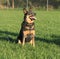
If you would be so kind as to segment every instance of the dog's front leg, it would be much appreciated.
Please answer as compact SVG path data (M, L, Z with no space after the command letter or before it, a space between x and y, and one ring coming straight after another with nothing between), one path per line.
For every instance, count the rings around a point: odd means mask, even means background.
M32 38L32 44L34 48L35 46L35 37Z
M24 47L25 41L25 36L23 36L23 40L22 44Z
M18 42L19 44L23 44L22 43L19 39Z

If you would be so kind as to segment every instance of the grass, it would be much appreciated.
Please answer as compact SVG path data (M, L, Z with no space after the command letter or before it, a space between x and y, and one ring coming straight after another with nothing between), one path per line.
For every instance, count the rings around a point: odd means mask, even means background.
M36 18L37 16L37 21L36 19L35 24L36 35L35 39L36 47L34 48L30 45L27 43L26 44L23 48L21 45L15 43L15 41L17 37L21 27L21 23L23 20L23 12L20 10L0 10L0 59L60 59L60 12L58 11L47 11L49 12L45 11L34 11L37 13Z

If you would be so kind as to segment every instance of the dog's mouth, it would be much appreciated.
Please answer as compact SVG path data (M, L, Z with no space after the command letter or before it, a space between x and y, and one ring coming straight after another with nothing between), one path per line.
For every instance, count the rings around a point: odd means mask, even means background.
M30 16L28 17L32 20L36 20L36 16L35 18L36 15L37 14L31 11L30 11L26 14Z
M36 17L32 15L33 16L28 17L32 20L36 20Z

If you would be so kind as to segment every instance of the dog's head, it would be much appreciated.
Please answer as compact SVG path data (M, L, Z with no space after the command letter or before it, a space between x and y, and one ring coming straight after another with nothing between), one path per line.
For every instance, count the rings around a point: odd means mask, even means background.
M27 11L26 9L23 10L24 14L24 18L26 22L30 23L34 22L35 19L36 21L36 16L35 18L36 13L35 13L31 10Z

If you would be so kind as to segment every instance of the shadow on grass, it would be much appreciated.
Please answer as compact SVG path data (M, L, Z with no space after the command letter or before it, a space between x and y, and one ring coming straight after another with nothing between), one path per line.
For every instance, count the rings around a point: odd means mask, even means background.
M5 41L13 42L12 43L14 42L17 43L17 39L13 39L12 37L9 37L9 35L12 36L17 36L19 34L7 31L1 31L0 29L0 40L2 41L6 40ZM5 35L5 36L4 37L4 35Z
M53 43L57 45L60 45L60 36L54 35L51 36L52 40L51 39L47 39L41 38L36 37L36 42L37 40L42 41L48 43Z
M1 31L0 29L0 34L6 34L16 36L19 34L11 32L5 31Z
M13 43L13 42L17 43L17 39L18 34L16 33L5 31L0 30L0 40L4 41L5 40ZM42 41L48 43L53 43L57 45L60 45L60 36L54 35L51 36L52 40L51 39L47 39L38 37L35 37L36 41L39 41L37 40ZM15 39L12 38L14 37L9 37L8 35L15 36L17 38ZM2 36L5 34L7 36Z

